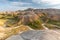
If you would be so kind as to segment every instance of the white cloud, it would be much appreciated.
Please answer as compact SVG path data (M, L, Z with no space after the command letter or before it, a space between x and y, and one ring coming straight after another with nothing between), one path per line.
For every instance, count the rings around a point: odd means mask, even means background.
M27 7L16 6L12 6L8 5L10 6L5 6L1 7L0 5L0 11L11 11L22 10L29 8L33 8L34 7L29 7L25 6Z
M48 3L50 5L60 4L60 0L31 0L34 2L39 4L44 3Z
M41 2L41 0L32 0L32 2L40 4Z
M10 6L11 7L8 6L6 7L4 7L0 9L0 11L11 11L22 10L29 8L27 7L22 7Z
M8 0L0 0L0 2L8 2Z
M52 5L59 4L60 4L60 0L42 0L42 2L47 2Z
M18 6L26 5L30 5L32 3L28 3L20 2L11 2L11 5Z
M50 8L60 9L60 6L54 6Z

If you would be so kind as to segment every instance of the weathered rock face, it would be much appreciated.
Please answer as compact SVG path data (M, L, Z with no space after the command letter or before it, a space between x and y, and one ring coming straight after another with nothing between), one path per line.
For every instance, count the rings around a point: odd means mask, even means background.
M52 30L37 30L39 31L33 30L35 31L30 30L30 31L23 32L20 36L17 35L9 38L6 40L13 40L11 39L16 40L60 40L60 36L59 32Z
M8 40L25 40L19 35L15 35L11 36L12 37L5 39Z
M27 11L23 13L20 13L19 19L20 17L21 20L20 21L25 24L31 22L39 19L38 15L37 15L32 11Z
M34 12L34 14L37 14L38 16L41 16L42 15L42 13L50 14L46 16L50 17L50 19L52 19L52 20L60 20L60 9L32 9L32 8L30 8L22 11L22 13L19 14L33 14L33 12ZM53 18L51 16L53 16ZM32 11L34 11L32 12ZM50 16L50 15L52 15Z

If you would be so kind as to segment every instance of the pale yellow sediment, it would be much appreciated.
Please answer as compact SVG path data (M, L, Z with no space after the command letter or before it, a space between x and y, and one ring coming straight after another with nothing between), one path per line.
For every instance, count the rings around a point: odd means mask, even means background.
M4 40L9 37L11 36L19 33L22 32L29 30L31 29L27 26L23 25L20 26L8 28L1 27L0 32L0 40Z

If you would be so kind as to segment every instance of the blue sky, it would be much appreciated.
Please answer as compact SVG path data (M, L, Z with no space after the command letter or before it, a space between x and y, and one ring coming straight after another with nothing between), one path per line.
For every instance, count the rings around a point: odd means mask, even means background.
M13 11L17 10L21 10L29 8L42 8L40 9L44 8L42 9L49 8L53 8L60 9L60 0L0 0L0 11L11 11L9 10Z

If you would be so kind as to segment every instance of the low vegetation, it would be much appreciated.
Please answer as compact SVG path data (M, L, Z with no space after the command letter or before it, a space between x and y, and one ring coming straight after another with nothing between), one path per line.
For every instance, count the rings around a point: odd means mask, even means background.
M27 25L34 29L38 29L36 30L40 29L43 29L42 25L42 21L38 20L32 22L29 22Z

